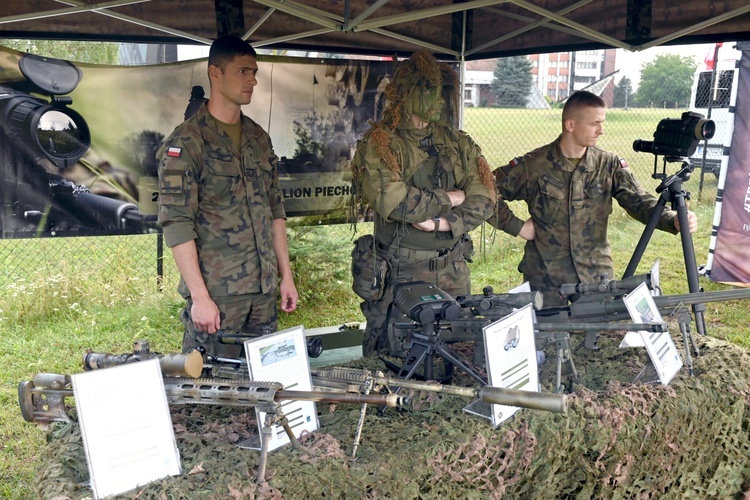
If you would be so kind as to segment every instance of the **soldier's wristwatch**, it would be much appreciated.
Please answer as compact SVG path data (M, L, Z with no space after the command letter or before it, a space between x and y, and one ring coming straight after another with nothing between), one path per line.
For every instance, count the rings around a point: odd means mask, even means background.
M432 217L432 219L435 224L435 228L434 228L433 232L438 232L439 230L441 219L442 218L438 215Z

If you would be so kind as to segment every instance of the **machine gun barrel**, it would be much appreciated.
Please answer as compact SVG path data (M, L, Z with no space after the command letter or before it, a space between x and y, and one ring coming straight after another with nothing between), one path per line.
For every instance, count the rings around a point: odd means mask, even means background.
M560 331L567 331L571 332L580 331L636 331L659 332L668 332L668 323L577 323L570 322L563 325L556 323L536 323L534 326L535 331L541 332Z
M581 299L567 306L542 309L536 312L537 323L558 323L578 320L582 321L600 319L614 321L620 319L629 319L629 314L627 308L621 299L612 299L603 297L601 300ZM682 305L686 306L712 302L743 299L750 298L750 288L672 295L654 296L653 300L660 311L670 313L673 309Z
M490 386L485 386L479 389L452 385L446 385L431 381L418 381L385 376L381 374L372 375L369 371L338 367L329 367L311 371L313 385L319 387L354 392L362 392L368 380L379 386L429 391L457 395L466 397L477 398L487 403L514 406L557 413L565 413L567 409L566 395L558 394L516 390Z
M165 388L168 402L175 404L186 404L190 403L234 405L243 406L256 404L261 402L295 400L357 404L367 403L392 407L408 406L409 402L408 398L395 394L377 395L345 394L322 391L293 391L283 390L282 385L275 382L256 382L245 380L205 379L192 380L172 378L165 378Z
M681 305L692 305L704 303L744 299L750 298L750 288L743 288L739 289L735 289L719 291L706 292L659 296L653 297L655 303L659 309L669 309L677 307Z

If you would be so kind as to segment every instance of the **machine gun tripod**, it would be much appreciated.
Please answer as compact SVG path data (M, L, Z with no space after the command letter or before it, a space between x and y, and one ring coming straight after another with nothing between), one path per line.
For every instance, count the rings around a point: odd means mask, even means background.
M410 342L404 361L396 375L405 379L412 378L422 365L424 380L435 380L434 356L438 355L445 361L447 375L450 375L452 368L456 366L482 385L487 385L487 381L460 358L440 337L441 321L449 322L458 319L461 309L457 301L436 286L422 281L398 284L394 290L394 304L403 313L413 320L414 324L395 324L394 328L411 329Z

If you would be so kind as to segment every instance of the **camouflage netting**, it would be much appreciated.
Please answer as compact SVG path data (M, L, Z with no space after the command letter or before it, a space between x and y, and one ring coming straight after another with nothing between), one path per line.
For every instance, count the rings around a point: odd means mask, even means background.
M285 447L269 454L266 486L253 483L259 453L232 445L257 433L252 411L207 406L173 407L172 414L184 474L145 486L121 498L385 498L750 498L750 352L709 337L696 338L702 355L694 358L695 375L691 378L684 368L669 385L630 383L648 360L644 349L617 349L622 334L608 333L601 336L598 352L576 347L572 354L582 380L568 397L568 415L522 410L496 430L486 420L462 412L466 398L419 393L411 412L369 410L356 460L350 458L360 408L354 406L318 404L321 430L302 439L302 450ZM88 475L78 426L71 424L52 426L37 489L42 498L82 498L92 495L85 483ZM556 366L550 350L541 374L544 386L551 387ZM351 366L383 368L376 360L360 360ZM463 374L453 382L469 384Z

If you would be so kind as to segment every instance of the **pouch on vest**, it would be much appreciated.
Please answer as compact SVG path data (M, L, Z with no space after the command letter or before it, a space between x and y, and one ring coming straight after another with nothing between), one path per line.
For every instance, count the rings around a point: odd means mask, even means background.
M390 276L390 266L387 260L374 250L374 239L372 235L364 235L356 240L352 254L352 261L351 268L353 280L352 289L360 298L370 301L379 301L384 295L387 282Z

